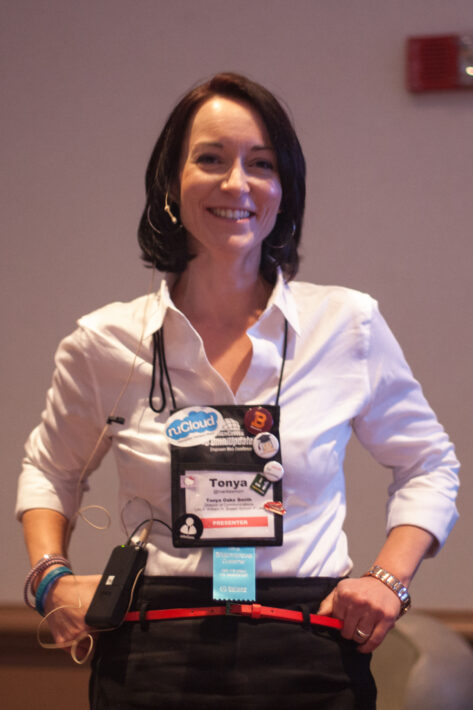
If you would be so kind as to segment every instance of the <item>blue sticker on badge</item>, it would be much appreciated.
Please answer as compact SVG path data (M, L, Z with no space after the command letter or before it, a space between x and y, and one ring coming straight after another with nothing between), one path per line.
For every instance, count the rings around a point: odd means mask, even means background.
M221 547L213 549L213 599L224 601L255 601L256 595L255 572L255 548L251 547L240 548L236 547Z
M223 425L223 418L219 411L210 407L203 407L196 406L180 409L173 413L167 421L165 428L165 434L168 439L174 446L183 447L202 445L208 442L219 432Z

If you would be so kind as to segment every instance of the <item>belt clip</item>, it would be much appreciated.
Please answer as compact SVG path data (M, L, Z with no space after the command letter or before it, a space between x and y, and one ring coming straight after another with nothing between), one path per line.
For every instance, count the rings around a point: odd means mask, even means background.
M226 601L225 614L227 616L237 616L232 611L233 602L229 601Z

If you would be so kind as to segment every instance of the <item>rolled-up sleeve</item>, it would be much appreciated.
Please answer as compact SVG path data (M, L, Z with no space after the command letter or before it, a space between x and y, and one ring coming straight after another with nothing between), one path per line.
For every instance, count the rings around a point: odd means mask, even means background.
M69 518L74 515L87 485L87 477L99 464L110 445L110 440L104 437L94 453L95 447L105 422L97 395L98 390L90 363L90 345L88 335L81 327L61 342L57 351L55 361L56 366L41 423L33 430L26 443L22 471L19 479L16 515L20 518L24 511L33 508L46 508L59 511Z
M431 556L443 545L458 517L455 501L459 483L458 475L459 464L452 444L428 403L419 384L415 379L394 336L378 311L377 304L373 301L372 315L365 321L367 349L366 363L369 396L360 414L354 419L353 426L356 436L380 464L392 469L393 475L387 506L387 532L396 526L410 524L425 529L435 536L437 543L430 551Z

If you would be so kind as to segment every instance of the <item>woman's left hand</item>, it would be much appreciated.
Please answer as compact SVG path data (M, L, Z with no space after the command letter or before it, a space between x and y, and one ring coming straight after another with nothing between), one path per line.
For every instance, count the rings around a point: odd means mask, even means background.
M343 621L343 628L340 634L347 639L351 639L359 644L359 651L363 653L370 653L382 642L388 632L394 625L400 613L400 601L394 592L374 578L369 577L342 580L337 586L322 602L317 613L334 617Z

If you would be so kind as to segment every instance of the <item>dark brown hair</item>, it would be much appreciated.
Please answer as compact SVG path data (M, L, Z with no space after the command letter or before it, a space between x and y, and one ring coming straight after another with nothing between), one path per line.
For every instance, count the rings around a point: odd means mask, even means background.
M217 95L241 100L252 106L261 116L276 154L279 175L282 191L280 210L274 227L263 243L260 270L268 282L274 283L278 266L282 270L287 281L295 276L299 265L298 245L300 240L305 201L305 161L296 133L286 112L276 98L264 87L243 76L232 73L221 73L193 89L182 98L171 113L157 141L148 164L145 177L146 193L146 202L138 230L138 237L143 259L161 271L183 272L192 256L188 250L186 233L179 220L179 206L170 196L173 186L179 183L179 167L183 142L189 122L197 110L204 102ZM164 209L166 194L173 214L177 219L175 224Z

